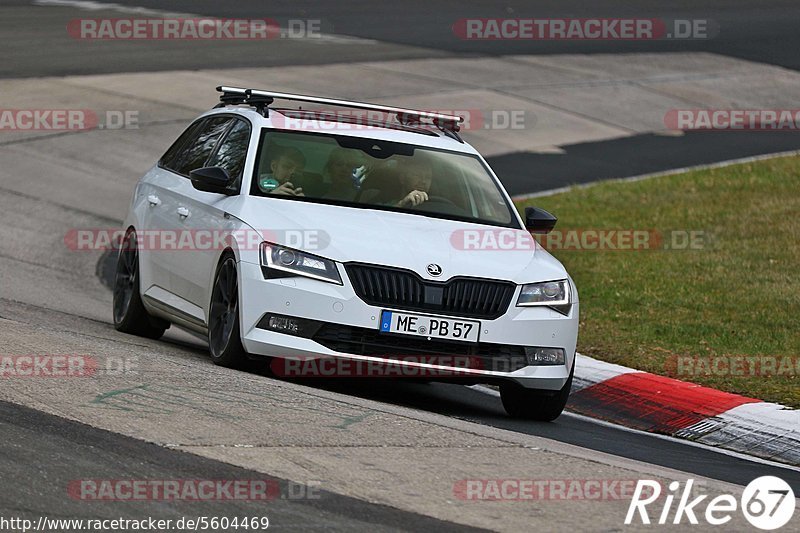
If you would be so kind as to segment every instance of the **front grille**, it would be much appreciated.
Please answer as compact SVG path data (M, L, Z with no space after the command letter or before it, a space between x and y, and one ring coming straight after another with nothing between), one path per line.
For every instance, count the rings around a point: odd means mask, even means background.
M514 283L473 278L454 278L446 282L425 281L414 272L404 270L350 263L345 265L346 270L356 293L362 300L371 305L419 311L442 313L457 316L491 319L501 316L507 309L515 289Z
M375 329L356 327L330 323L326 323L312 336L313 340L332 350L343 353L378 357L391 360L411 356L451 356L464 357L477 362L479 366L470 367L503 372L512 372L527 366L524 346L487 343L468 343L439 340L428 340L424 337L384 334Z

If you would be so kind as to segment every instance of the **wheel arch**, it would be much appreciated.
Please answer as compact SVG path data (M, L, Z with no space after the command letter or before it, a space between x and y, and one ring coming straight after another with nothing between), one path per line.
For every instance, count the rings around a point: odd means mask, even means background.
M221 265L226 257L233 256L237 266L240 262L238 251L238 247L235 246L235 239L230 240L234 242L226 242L225 246L216 257L214 263L214 268L210 270L206 285L206 293L207 297L204 303L203 308L206 324L208 324L210 313L210 302L214 284ZM237 267L237 277L239 274L239 270Z

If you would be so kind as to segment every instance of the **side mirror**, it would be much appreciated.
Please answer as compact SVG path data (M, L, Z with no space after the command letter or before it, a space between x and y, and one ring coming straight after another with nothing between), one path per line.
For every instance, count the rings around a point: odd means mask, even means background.
M542 234L546 234L553 230L557 221L557 217L543 209L535 207L525 207L525 224L527 229L533 233Z
M205 167L191 171L190 174L191 181L194 188L201 191L231 195L232 191L228 188L233 184L233 180L225 169L218 167Z

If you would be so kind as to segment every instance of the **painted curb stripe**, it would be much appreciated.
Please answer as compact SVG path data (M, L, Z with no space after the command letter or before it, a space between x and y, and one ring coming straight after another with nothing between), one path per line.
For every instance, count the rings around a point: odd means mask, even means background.
M578 353L572 387L572 393L607 380L622 374L640 371L599 360Z
M640 430L671 435L679 431L744 404L761 402L762 401L644 372L634 372L622 374L575 392L570 397L568 408L578 413Z

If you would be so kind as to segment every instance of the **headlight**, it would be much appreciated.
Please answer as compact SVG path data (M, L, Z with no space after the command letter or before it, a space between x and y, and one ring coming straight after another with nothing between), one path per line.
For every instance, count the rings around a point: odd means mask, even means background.
M265 268L312 278L342 285L342 281L334 261L304 252L271 243L263 242L260 249L261 265Z
M558 281L552 281L528 284L524 285L521 290L517 304L519 306L568 306L570 303L570 288L568 280L560 280Z

